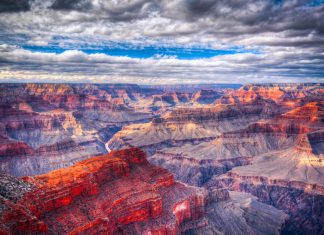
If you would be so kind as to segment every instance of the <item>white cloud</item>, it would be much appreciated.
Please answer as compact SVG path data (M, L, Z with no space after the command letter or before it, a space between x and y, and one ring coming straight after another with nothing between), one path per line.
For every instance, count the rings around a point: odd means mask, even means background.
M75 50L68 50L60 54L50 53L33 52L19 48L1 45L0 61L6 61L6 68L2 70L0 79L4 80L13 79L23 79L27 80L34 79L45 79L56 81L64 78L68 81L90 81L94 82L115 81L119 82L126 81L136 83L146 82L153 83L186 82L190 83L209 82L225 82L242 83L242 81L265 82L269 82L271 79L277 81L286 81L295 79L298 75L299 60L291 60L290 56L294 56L294 52L281 52L273 53L273 57L268 57L263 54L254 54L248 53L218 56L206 59L186 60L180 60L174 57L155 57L146 59L142 59L117 56L111 56L104 54L87 54L81 51ZM301 79L311 82L324 80L315 75L313 70L322 68L320 64L311 63L313 61L302 61L310 65L307 67L303 67L305 76ZM280 64L288 60L290 61L285 64Z

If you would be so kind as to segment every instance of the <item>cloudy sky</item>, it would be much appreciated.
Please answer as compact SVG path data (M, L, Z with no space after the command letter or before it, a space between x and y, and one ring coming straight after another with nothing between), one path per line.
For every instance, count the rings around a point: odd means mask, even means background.
M260 82L324 82L324 0L140 0L0 0L0 81L5 82L21 81L26 82L111 82L149 84L197 83L237 83Z

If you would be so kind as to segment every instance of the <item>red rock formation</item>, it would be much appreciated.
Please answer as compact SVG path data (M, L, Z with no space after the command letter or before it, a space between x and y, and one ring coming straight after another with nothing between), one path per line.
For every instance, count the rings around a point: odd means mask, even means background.
M314 97L311 99L317 99L321 100L321 97L323 93L323 85L319 84L249 84L244 86L225 95L217 101L217 103L224 104L242 103L243 104L253 102L259 99L270 100L282 105L295 105L297 101L303 100L307 100L310 96ZM292 103L289 101L293 101Z
M300 107L299 107L281 115L272 119L267 120L253 123L246 128L236 131L224 133L221 136L221 138L238 138L247 137L257 133L262 133L268 135L275 135L280 136L286 138L290 136L294 136L297 141L297 146L300 142L300 147L304 146L308 142L307 138L309 138L304 134L315 132L321 130L323 127L322 121L324 117L324 113L323 106L322 102L313 102ZM322 139L318 136L321 134L317 134L317 138L312 139ZM306 148L310 148L310 144L309 146Z
M46 174L30 177L23 177L16 185L30 185L28 190L18 197L1 196L3 207L1 207L0 227L3 234L20 233L45 233L72 234L95 234L99 233L112 234L123 231L130 231L140 234L151 231L153 234L176 233L184 221L196 219L202 215L207 195L205 191L183 185L174 181L170 173L161 168L148 163L144 152L136 148L114 151L107 155L91 158L80 162L68 168L59 169Z
M134 85L103 85L104 90L98 85L81 85L77 84L73 85L67 84L26 84L25 89L29 95L42 97L43 100L56 107L67 108L65 109L95 108L118 109L125 105L125 101L131 100L138 96L140 90L138 86Z
M276 108L278 107L273 103L261 100L258 100L250 104L244 106L233 104L235 105L217 105L200 108L179 108L172 111L163 117L162 121L174 122L193 121L197 121L195 122L222 120L238 118L243 116L246 117L254 115L260 115L258 116L266 115L270 116L277 112ZM155 120L156 122L159 120Z
M29 146L23 142L22 142L11 140L7 138L0 135L0 157L7 156L18 156L25 155L33 153L33 149Z
M300 121L315 122L321 122L324 118L324 101L320 101L322 102L312 102L292 110L288 112L281 116L286 119L291 119Z

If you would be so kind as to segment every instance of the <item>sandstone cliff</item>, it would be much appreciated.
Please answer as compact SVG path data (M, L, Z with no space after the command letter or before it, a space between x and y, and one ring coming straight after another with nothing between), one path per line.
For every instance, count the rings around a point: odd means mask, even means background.
M149 164L145 157L145 153L138 149L133 148L119 151L114 151L107 155L92 158L78 163L68 168L56 170L47 174L30 177L25 177L19 180L11 177L2 176L1 185L1 234L22 233L79 234L92 234L103 233L108 234L125 233L140 234L152 232L156 234L178 234L184 221L197 219L203 215L207 192L202 189L189 187L174 181L173 176L164 169Z

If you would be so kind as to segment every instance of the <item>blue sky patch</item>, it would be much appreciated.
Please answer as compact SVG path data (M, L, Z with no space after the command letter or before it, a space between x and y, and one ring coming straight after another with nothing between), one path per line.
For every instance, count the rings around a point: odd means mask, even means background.
M78 50L82 51L87 54L94 54L101 53L112 56L123 56L133 58L141 58L139 59L148 58L173 57L178 59L185 60L189 60L209 58L216 56L222 55L226 55L242 53L258 53L255 51L249 50L239 47L233 47L226 49L219 50L207 48L192 48L170 47L143 46L127 45L115 47L111 47L93 48L89 47L85 48L78 48ZM60 54L67 50L71 50L74 48L62 48L56 45L44 46L25 45L21 48L32 51L36 52L51 53L55 53Z
M323 4L324 4L324 0L313 0L309 1L307 5L309 6L313 6L314 7L319 6Z

